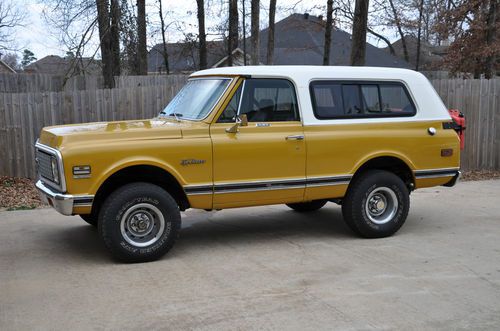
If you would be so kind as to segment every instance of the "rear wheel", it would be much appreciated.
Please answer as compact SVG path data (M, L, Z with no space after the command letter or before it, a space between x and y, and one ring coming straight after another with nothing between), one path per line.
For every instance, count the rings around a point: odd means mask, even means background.
M181 222L180 212L176 202L165 190L158 186L148 183L132 183L119 188L108 197L102 206L99 218L99 232L106 246L115 258L125 262L143 262L155 260L161 257L169 251L177 238Z
M308 202L285 204L289 207L294 210L298 212L308 212L317 210L321 208L325 205L327 201L325 200L315 200Z
M371 170L363 174L350 186L342 205L343 216L346 223L352 230L363 237L372 238L378 238L390 236L400 229L407 217L410 203L408 190L401 178L390 172L381 170Z

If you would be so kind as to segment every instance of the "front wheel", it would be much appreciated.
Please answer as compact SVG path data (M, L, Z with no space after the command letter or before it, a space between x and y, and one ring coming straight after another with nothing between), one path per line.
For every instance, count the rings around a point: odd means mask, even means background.
M119 188L107 198L101 209L98 225L100 234L106 246L115 258L125 262L143 262L155 260L161 257L169 251L177 238L181 222L180 211L174 199L161 187L148 183L132 183Z
M87 223L95 227L97 226L97 218L93 216L95 215L89 214L83 214L79 215L81 219L82 219Z
M343 217L347 225L355 232L363 237L372 238L378 238L390 236L399 230L404 223L407 217L410 203L408 190L401 178L390 172L381 170L371 170L361 175L349 188L346 196L343 201L342 208Z

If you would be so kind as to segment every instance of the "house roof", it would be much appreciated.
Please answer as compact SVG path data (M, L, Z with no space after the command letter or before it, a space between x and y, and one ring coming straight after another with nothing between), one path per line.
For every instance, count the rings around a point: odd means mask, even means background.
M422 40L420 48L420 58L419 60L421 69L434 70L443 67L443 61L448 51L448 46L444 46L442 45L436 46ZM408 35L409 36L405 36L405 40L407 47L409 58L409 63L414 67L416 63L416 59L418 40L416 37ZM402 40L399 39L392 44L396 54L399 58L404 59L404 54ZM390 52L389 47L385 47L383 51Z
M71 75L75 73L96 74L100 74L101 70L100 61L89 58L83 58L74 65L73 64L74 58L66 57L62 57L55 55L49 55L30 64L24 68L25 72L41 73L46 74L58 75L62 76Z
M294 64L311 65L322 65L323 59L325 21L314 15L293 14L275 24L275 39L274 64L279 65L290 65ZM198 48L196 43L176 43L167 45L169 56L170 70L175 71L193 71L198 69ZM349 65L352 40L350 34L340 29L334 28L332 32L332 40L330 54L330 65ZM409 63L368 43L366 49L366 66L372 66L409 68ZM208 67L212 66L226 55L226 43L222 41L213 41L208 44ZM154 46L149 55L149 71L159 71L158 68L164 68L161 56L162 43ZM260 62L266 63L268 29L266 28L260 31ZM246 38L247 55L250 51L250 38ZM239 47L243 49L243 41L241 41ZM187 61L186 55L190 55ZM184 49L183 53L178 51Z
M0 60L0 67L1 65L2 69L0 69L0 72L17 73L15 70L2 60Z

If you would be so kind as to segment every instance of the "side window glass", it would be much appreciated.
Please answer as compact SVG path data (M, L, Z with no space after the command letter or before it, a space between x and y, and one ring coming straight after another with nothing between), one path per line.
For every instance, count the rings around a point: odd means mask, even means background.
M342 85L343 102L344 108L344 114L349 116L358 115L362 114L362 108L360 103L359 86L355 85L348 84L350 85Z
M226 107L226 108L220 116L217 121L219 123L231 123L235 122L235 118L238 110L239 103L240 101L243 84L241 84L238 89L235 93Z
M310 85L310 94L315 117L319 119L367 118L386 117L411 116L416 113L416 108L404 86L400 83L396 82L354 81L313 81Z
M314 110L318 118L330 118L340 116L344 114L342 95L341 86L340 84L319 84L313 86L312 90L315 106Z
M403 87L399 85L380 85L380 91L382 103L382 109L384 113L402 114L414 114L416 110L413 104L410 100L408 95Z
M240 114L246 114L249 122L291 121L299 121L298 109L294 87L289 81L282 79L246 79L240 111Z
M380 113L381 112L380 105L380 100L379 96L378 87L377 85L362 85L361 88L363 104L365 111L366 114L376 113Z

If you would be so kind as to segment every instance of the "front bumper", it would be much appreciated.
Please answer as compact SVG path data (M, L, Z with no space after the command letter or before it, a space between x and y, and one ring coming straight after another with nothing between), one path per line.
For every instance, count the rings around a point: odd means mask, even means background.
M91 206L93 201L94 195L72 195L56 192L47 186L43 184L44 183L40 180L36 182L36 187L39 191L41 198L43 202L48 204L60 213L64 215L73 215L73 207L79 206L77 207Z

